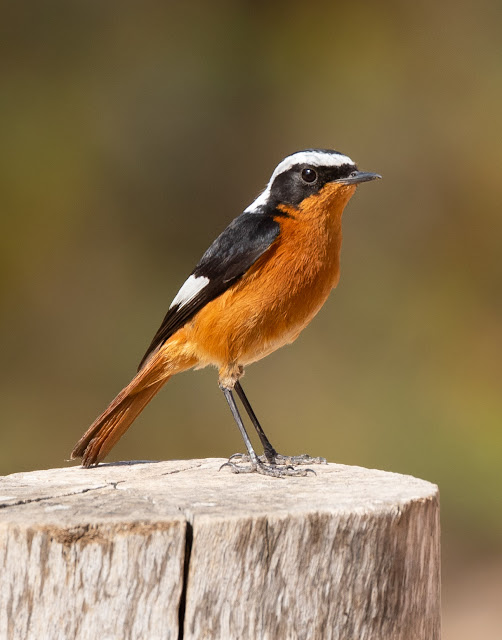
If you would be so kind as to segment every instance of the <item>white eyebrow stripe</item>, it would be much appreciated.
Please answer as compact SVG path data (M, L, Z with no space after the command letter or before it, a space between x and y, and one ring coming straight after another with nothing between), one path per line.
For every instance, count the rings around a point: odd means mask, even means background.
M176 296L173 300L169 308L170 309L176 306L182 307L192 300L210 281L208 277L190 275L189 277L182 286Z
M287 171L297 164L308 164L314 166L329 166L338 167L347 164L355 164L349 157L342 154L334 153L327 153L316 151L303 151L292 154L281 161L274 171L269 182L269 186L278 175Z
M266 204L269 198L272 184L277 176L289 170L294 166L300 164L307 164L313 166L328 166L339 167L346 164L355 165L354 161L347 156L339 153L328 153L320 151L301 151L288 156L279 163L275 169L265 189L245 210L245 212L251 212L255 211L260 207Z

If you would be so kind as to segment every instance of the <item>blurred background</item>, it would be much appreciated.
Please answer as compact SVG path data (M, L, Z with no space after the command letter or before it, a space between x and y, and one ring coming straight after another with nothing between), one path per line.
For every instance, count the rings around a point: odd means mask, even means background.
M261 191L274 167L286 154L307 147L333 147L353 157L362 169L382 173L384 180L361 187L345 212L341 280L337 291L298 341L248 369L244 386L270 438L281 452L325 455L329 460L412 474L439 484L442 502L444 639L500 638L502 582L502 217L501 213L502 5L497 0L360 3L312 2L79 2L64 0L57 2L16 2L3 7L0 106L0 179L1 395L0 470L2 474L64 465L77 438L130 378L178 288L214 238ZM214 369L176 376L150 405L110 456L110 460L227 456L243 447L218 386Z

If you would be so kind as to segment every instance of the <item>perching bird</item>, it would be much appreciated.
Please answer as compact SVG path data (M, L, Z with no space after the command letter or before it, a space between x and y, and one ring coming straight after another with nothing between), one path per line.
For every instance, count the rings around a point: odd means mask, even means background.
M318 312L339 280L339 261L342 238L341 221L343 209L360 183L380 178L378 174L361 172L349 157L333 150L310 149L287 156L275 169L264 191L214 241L178 292L139 366L138 373L88 429L72 451L71 458L82 457L85 468L96 464L104 458L147 404L171 376L188 369L215 365L219 371L219 382L247 448L247 455L241 456L238 465L234 456L228 462L234 472L258 472L270 476L305 475L306 470L296 470L290 465L322 461L306 455L294 457L280 456L269 442L250 405L239 382L245 366L259 360L282 346L293 342ZM251 444L233 395L235 389L264 447L264 456L258 457Z

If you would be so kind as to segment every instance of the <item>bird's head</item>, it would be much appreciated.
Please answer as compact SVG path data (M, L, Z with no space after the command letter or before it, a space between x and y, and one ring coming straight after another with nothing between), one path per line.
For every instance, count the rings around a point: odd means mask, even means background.
M291 154L282 160L274 170L266 188L246 210L246 212L260 212L310 208L314 205L321 210L340 208L340 213L359 183L381 178L379 174L359 171L356 164L347 156L335 150L309 149Z

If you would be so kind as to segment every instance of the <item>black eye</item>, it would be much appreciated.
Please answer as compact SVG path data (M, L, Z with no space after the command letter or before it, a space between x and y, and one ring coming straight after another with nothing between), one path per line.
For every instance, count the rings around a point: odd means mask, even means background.
M310 168L306 168L302 170L301 176L304 182L311 183L313 183L317 178L317 173L314 169Z

